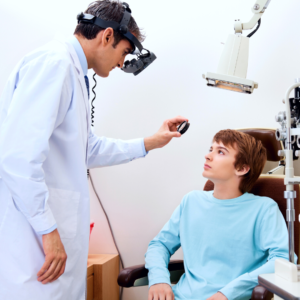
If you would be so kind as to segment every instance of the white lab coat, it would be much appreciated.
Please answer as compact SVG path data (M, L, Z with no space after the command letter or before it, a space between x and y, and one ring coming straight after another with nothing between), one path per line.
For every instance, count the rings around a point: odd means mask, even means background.
M128 162L136 158L144 156L141 139L124 141L96 137L90 130L90 114L87 91L81 66L75 51L69 43L54 41L28 55L17 66L10 77L0 100L0 299L11 300L85 300L85 292L90 220L89 195L86 168L114 165ZM37 274L45 260L42 244L42 236L39 232L47 230L56 224L68 257L65 272L58 280L44 285L37 281Z

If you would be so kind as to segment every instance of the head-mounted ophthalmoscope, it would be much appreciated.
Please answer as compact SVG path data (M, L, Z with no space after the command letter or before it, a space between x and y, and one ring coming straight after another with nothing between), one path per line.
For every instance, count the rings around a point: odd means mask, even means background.
M140 73L152 63L156 58L155 54L143 48L142 44L138 40L128 29L128 24L130 20L131 16L131 10L126 2L122 2L125 9L123 17L120 23L113 21L106 21L92 15L88 14L81 13L77 15L78 23L82 23L91 24L98 26L105 29L110 28L121 33L130 43L133 49L132 54L137 55L137 59L133 59L130 61L126 61L121 69L127 73L132 73L137 76Z

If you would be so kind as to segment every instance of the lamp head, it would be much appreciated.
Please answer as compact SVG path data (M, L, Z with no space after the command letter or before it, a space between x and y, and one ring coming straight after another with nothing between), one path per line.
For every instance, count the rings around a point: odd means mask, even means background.
M203 78L207 80L207 86L209 86L242 93L252 94L254 88L258 88L258 84L256 82L242 78L234 76L224 75L225 74L212 73L208 72L205 76L203 73Z
M249 42L249 38L239 35L229 35L228 39L225 45L219 64L218 68L217 73L208 73L202 77L207 80L207 85L210 86L238 92L250 94L253 92L254 88L258 88L258 84L251 80L246 79L248 64Z

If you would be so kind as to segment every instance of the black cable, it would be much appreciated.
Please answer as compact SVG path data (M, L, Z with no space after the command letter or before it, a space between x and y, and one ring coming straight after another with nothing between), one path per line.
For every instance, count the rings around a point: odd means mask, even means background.
M247 37L249 38L253 36L259 28L261 24L261 19L258 20L258 25L255 30L252 31Z
M87 171L87 174L91 181L92 187L98 200L101 207L104 213L109 226L110 230L113 240L115 246L119 255L122 268L123 270L124 268L124 266L122 258L118 247L113 233L112 227L109 220L108 216L105 210L98 194L95 189L93 181L90 173L88 169ZM95 127L94 126L94 108L93 102L94 102L96 98L96 94L95 89L97 85L97 82L95 76L97 75L94 72L93 79L95 83L92 89L92 91L94 95L94 97L91 102L91 126ZM121 287L120 298L120 300L122 300L123 291L123 287Z
M91 126L95 127L94 126L94 110L95 106L94 108L93 103L96 97L96 92L93 90L96 88L97 84L97 82L95 78L96 74L97 73L94 73L93 78L93 79L95 83L93 89L92 87L92 91L94 95L94 97L91 102ZM87 176L89 179L90 174L88 169L87 172Z
M97 73L95 73L94 72L93 79L95 83L93 89L92 87L92 91L94 95L94 97L91 102L91 126L95 127L94 126L94 110L95 106L94 108L93 103L95 100L96 96L96 92L93 90L96 88L97 84L97 82L95 78L96 74Z
M124 266L122 258L113 233L112 227L107 214L105 210L98 194L95 188L92 178L91 173L89 177L90 178L92 187L98 200L101 207L105 215L107 222L109 226L110 230L113 240L114 243L116 248L119 255L122 268L123 270L124 268ZM122 300L123 291L123 287L121 287L120 298L120 300Z
M94 119L93 121L94 117L94 110L95 106L94 108L93 103L96 97L96 92L93 90L96 88L97 84L97 82L95 78L96 72L95 74L94 72L93 79L95 83L94 88L93 86L92 91L94 95L94 97L91 102L91 126L95 127L94 126ZM87 173L87 174L88 179L90 175L89 170L88 168Z

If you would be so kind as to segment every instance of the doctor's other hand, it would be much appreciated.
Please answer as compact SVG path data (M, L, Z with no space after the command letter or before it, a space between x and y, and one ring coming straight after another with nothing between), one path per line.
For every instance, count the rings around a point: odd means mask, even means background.
M187 121L189 120L185 118L180 116L177 116L177 117L170 119L164 121L162 126L160 128L155 134L150 137L145 138L144 141L145 148L147 152L154 149L158 148L162 148L170 142L172 138L176 137L180 137L181 135L178 131L177 133L177 128L182 122Z
M205 300L228 300L226 296L222 293L220 292L218 292L216 293L210 297Z
M156 284L151 286L148 293L148 300L174 300L175 298L172 289L170 285L165 283L159 283L161 284Z
M42 236L43 247L45 256L45 262L40 270L37 274L38 278L37 280L44 284L54 281L60 277L64 273L66 264L67 256L63 245L61 241L60 236L56 228L55 230L50 233L46 234Z

